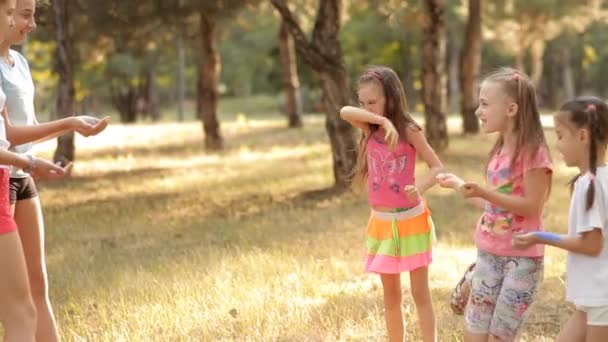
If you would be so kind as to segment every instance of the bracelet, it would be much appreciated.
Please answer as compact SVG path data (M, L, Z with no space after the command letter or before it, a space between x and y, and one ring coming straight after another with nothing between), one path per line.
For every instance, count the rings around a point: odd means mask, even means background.
M26 155L29 161L29 163L27 167L23 168L23 171L27 173L31 173L36 167L37 163L36 157L35 159L32 155Z
M559 235L554 233L546 232L535 232L534 235L538 238L548 242L557 243L561 242L563 238Z

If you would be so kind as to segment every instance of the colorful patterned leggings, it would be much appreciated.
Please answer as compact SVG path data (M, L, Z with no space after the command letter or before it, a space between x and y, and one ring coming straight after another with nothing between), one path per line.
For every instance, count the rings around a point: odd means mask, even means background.
M505 341L512 341L517 337L526 312L533 300L539 284L543 276L543 257L515 257L499 256L479 251L472 282L471 294L465 312L466 329L472 334L491 334Z

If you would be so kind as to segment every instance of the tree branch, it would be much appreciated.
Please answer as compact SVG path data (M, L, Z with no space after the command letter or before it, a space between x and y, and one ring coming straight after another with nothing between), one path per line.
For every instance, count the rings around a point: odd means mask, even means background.
M309 42L307 38L290 9L288 7L284 0L271 0L272 4L276 8L294 39L297 51L298 51L309 65L314 69L318 71L324 68L326 64L322 54ZM318 13L316 17L320 17ZM316 31L316 24L315 29Z

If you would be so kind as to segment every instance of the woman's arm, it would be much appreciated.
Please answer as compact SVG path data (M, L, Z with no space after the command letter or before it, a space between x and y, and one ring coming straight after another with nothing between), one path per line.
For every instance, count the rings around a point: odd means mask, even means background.
M15 126L9 121L7 110L3 109L2 114L6 123L6 129L7 139L13 145L19 145L32 142L36 143L55 138L74 130L84 136L96 135L105 129L109 123L109 118L105 118L101 120L92 117L80 116L66 118L52 121L47 123L25 126Z
M48 179L55 179L63 177L71 167L71 162L67 167L63 168L43 159L38 159L32 156L15 153L7 150L0 150L0 164L7 165L11 165L22 169L32 175L32 177Z

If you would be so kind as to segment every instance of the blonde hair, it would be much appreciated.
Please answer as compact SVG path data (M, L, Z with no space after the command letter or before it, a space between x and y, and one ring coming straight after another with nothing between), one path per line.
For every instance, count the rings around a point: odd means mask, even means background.
M537 103L535 87L529 77L516 69L508 67L503 67L486 76L483 82L491 82L500 84L504 93L512 99L517 104L518 108L515 118L514 132L517 136L515 149L511 159L511 165L514 165L515 160L519 158L524 148L528 158L533 158L541 147L547 147L547 145L543 130ZM489 154L488 162L504 145L504 141L501 135L495 143Z

